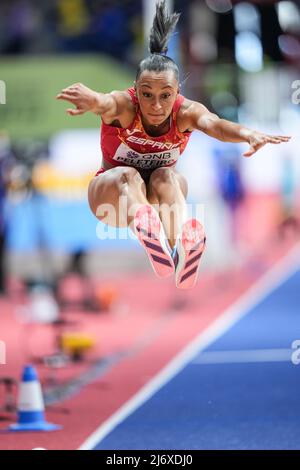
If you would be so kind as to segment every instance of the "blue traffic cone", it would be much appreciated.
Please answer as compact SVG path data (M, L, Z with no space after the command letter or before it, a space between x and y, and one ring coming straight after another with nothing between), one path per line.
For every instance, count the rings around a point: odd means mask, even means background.
M61 426L49 423L45 421L44 410L44 402L40 383L38 379L37 373L34 367L30 365L24 367L21 385L20 385L18 401L18 422L9 426L9 430L14 431L51 431L61 429Z

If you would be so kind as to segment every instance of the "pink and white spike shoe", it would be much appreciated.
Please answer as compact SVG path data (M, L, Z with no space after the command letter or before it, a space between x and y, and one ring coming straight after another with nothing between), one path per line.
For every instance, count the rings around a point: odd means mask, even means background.
M175 269L173 260L169 251L164 230L159 217L157 213L153 207L149 205L142 205L135 214L134 223L135 232L140 242L146 251L154 271L159 278L167 277L173 274Z
M174 260L176 268L175 271L175 275L176 287L180 289L188 289L194 287L197 279L200 260L205 248L206 239L203 227L197 219L191 219L183 224L181 236L177 238L176 249L174 255Z

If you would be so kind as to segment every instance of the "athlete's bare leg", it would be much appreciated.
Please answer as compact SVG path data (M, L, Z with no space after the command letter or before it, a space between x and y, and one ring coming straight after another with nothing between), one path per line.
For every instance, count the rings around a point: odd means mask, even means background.
M117 227L126 227L130 225L134 218L135 212L140 205L149 204L146 195L146 186L144 181L139 173L136 169L129 167L117 167L108 170L93 179L90 183L88 193L89 204L94 215L101 221L109 225Z
M146 197L146 186L144 181L139 172L133 168L129 167L118 167L106 171L93 179L90 184L88 193L89 203L94 214L102 222L115 227L130 227L136 235L147 254L155 273L160 277L166 277L174 274L174 263L166 243L166 237L159 216Z
M155 170L152 172L147 189L147 195L148 201L152 204L159 205L159 209L160 217L164 227L166 235L172 249L175 245L177 236L181 231L182 226L186 219L187 214L186 201L188 186L184 177L175 170L167 167L163 167Z
M205 246L205 235L204 230L201 224L197 219L193 218L187 220L187 208L185 200L187 193L187 184L184 177L173 169L164 167L156 170L152 173L147 189L147 196L150 203L159 204L160 216L171 247L176 245L176 249L172 255L175 268L175 283L177 288L184 289L192 288L196 283L200 262Z

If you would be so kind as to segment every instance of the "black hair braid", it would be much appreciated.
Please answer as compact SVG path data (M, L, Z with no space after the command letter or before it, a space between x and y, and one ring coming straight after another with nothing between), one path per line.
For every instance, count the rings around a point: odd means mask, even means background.
M167 45L170 38L175 29L180 16L180 13L174 13L171 15L168 13L166 5L166 0L162 0L156 4L156 13L154 18L152 27L150 32L149 43L149 51L151 54L156 53L167 54L168 49Z
M171 58L166 55L168 49L167 45L170 38L176 27L180 14L174 13L170 15L167 10L166 4L166 0L160 0L156 5L156 12L149 38L149 50L150 54L148 57L141 61L137 69L136 80L140 77L141 73L145 71L161 72L170 70L174 72L176 80L179 81L179 72L177 64Z

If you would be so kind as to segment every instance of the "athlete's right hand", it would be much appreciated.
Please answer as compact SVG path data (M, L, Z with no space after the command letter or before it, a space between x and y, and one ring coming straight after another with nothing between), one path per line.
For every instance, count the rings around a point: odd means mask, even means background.
M62 90L56 97L56 99L68 101L76 106L76 109L72 108L68 108L66 111L69 115L73 116L77 115L81 115L89 111L97 113L98 103L98 94L94 91L84 85L80 83L76 83Z

